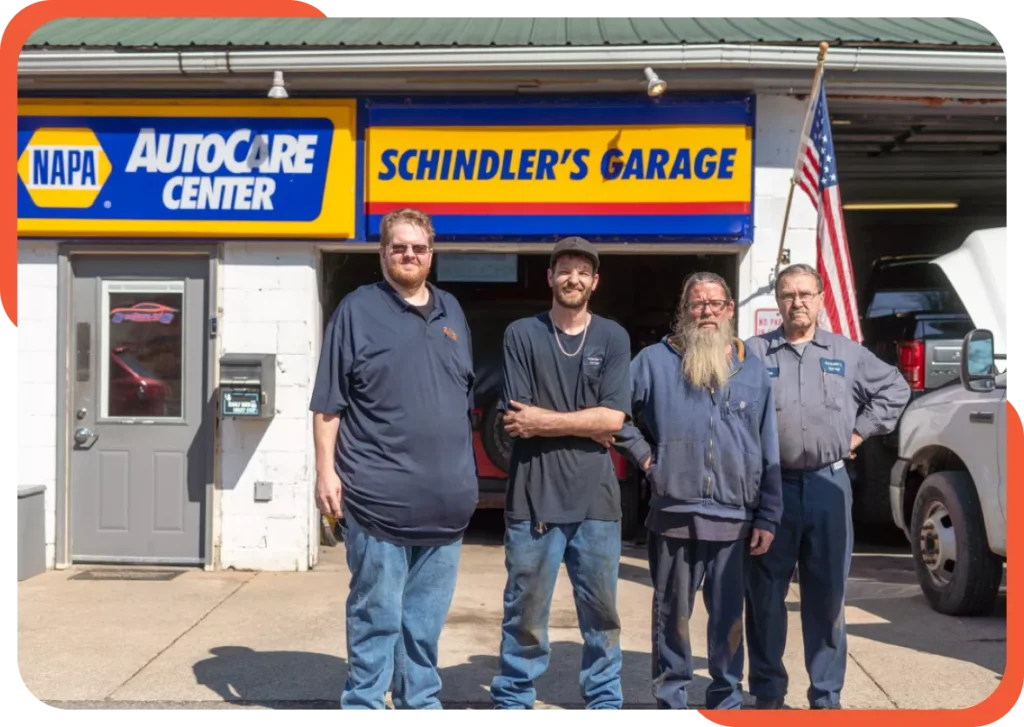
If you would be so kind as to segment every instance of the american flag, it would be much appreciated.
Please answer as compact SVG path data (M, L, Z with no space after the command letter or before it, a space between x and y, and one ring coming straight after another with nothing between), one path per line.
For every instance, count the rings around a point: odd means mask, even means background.
M805 191L817 211L817 269L822 278L824 286L824 319L820 322L822 326L860 343L862 339L854 280L846 234L839 187L836 159L829 119L824 81L821 80L817 96L809 136L803 138L796 168L796 178L800 187Z

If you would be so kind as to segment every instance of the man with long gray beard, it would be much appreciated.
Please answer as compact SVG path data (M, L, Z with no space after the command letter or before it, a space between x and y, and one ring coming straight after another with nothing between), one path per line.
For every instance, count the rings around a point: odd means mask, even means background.
M740 709L742 702L744 592L749 556L767 552L782 516L778 437L774 402L768 372L758 359L745 356L744 345L733 333L734 302L727 284L719 275L705 272L691 275L684 284L673 333L642 350L632 362L632 412L646 431L626 423L613 445L645 472L652 489L647 525L649 565L653 583L652 666L653 689L659 708L687 709L687 690L693 678L693 658L689 626L696 593L703 580L703 596L708 616L708 662L712 683L705 694L708 709Z
M629 338L622 326L588 311L588 302L598 283L599 256L593 244L573 236L558 243L551 256L548 281L554 295L550 311L516 321L507 328L504 340L504 423L513 440L508 479L505 544L507 573L498 674L491 684L492 701L498 709L532 709L535 699L534 681L547 669L550 652L547 631L551 600L561 564L565 564L573 588L580 631L584 640L580 679L581 693L588 709L617 709L622 707L620 629L616 600L621 540L621 511L619 485L609 453L595 438L612 435L622 427L629 408Z
M439 709L441 681L437 671L438 641L454 593L463 534L476 507L478 491L471 430L473 367L470 334L462 309L454 297L427 282L433 253L434 230L430 218L419 210L405 209L388 213L381 222L380 260L384 281L359 287L342 300L327 326L310 407L313 412L316 455L316 501L321 512L345 518L345 549L351 577L345 615L349 674L341 698L342 709L384 708L388 686L396 709Z

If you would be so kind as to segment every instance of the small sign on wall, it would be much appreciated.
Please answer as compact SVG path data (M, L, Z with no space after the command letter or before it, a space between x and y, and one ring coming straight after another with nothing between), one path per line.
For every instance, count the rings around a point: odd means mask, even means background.
M757 309L755 312L755 327L754 335L760 335L767 333L776 329L782 325L782 317L780 312L776 309Z

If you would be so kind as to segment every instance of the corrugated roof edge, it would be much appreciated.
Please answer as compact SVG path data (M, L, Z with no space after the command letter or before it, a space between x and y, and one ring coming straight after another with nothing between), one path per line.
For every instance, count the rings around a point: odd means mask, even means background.
M615 43L606 41L602 44L574 44L570 42L562 44L502 44L492 43L485 45L458 43L439 45L429 45L417 43L409 45L395 45L380 43L370 45L330 44L283 44L267 43L252 45L239 45L231 43L212 45L207 44L169 45L152 44L148 45L95 45L85 44L57 45L47 43L23 46L23 50L85 50L139 52L154 51L215 51L219 50L250 51L273 49L278 51L299 50L328 50L349 49L353 50L430 49L434 50L456 48L474 49L539 48L573 47L580 48L593 48L635 45L654 47L669 47L690 45L686 42L672 43ZM799 47L816 47L823 41L829 43L830 47L897 49L910 50L983 51L1002 52L1002 47L996 42L988 44L967 44L954 41L947 43L934 43L829 39L824 38L808 41L780 40L718 40L720 45L778 46ZM701 42L696 44L703 46L713 45Z

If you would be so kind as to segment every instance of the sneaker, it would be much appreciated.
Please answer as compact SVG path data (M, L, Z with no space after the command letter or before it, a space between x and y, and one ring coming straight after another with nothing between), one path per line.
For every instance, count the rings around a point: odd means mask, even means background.
M833 705L829 704L814 704L810 705L810 709L814 710L825 709L842 709L841 704L837 704Z
M784 709L784 698L776 698L756 697L754 709L773 710Z

